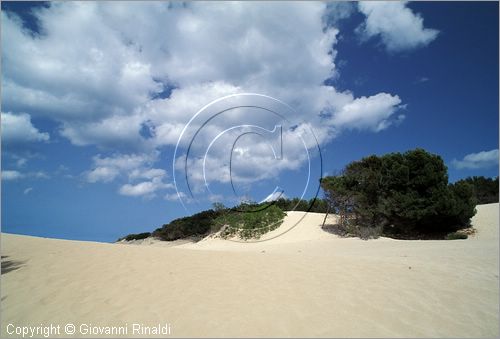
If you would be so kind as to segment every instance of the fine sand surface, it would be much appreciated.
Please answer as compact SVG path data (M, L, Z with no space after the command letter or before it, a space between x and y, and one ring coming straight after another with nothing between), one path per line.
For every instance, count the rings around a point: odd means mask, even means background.
M269 234L267 238L289 229L284 235L262 242L245 244L210 238L194 243L181 242L169 247L149 241L144 246L57 240L7 234L1 236L1 252L6 270L1 279L1 337L9 337L5 327L11 323L17 326L51 324L63 326L68 323L98 326L130 326L135 323L151 326L169 323L172 337L366 337L493 337L499 335L499 204L477 206L478 212L472 222L478 233L466 240L442 241L405 241L382 238L368 241L340 238L321 229L323 214L310 213L293 228L289 228L304 215L299 212L291 212L281 227Z

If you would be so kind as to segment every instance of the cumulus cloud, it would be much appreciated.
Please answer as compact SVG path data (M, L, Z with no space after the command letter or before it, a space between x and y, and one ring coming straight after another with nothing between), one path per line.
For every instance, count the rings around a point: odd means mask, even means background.
M294 130L284 130L287 137L295 137L308 127L313 129L321 146L329 142L343 131L355 129L372 132L382 131L402 118L396 114L402 101L396 94L380 93L358 98L350 91L338 91L332 86L323 85L325 80L338 75L335 63L338 30L335 26L338 21L351 15L354 9L352 4L333 5L319 2L265 3L232 2L207 4L200 2L177 4L158 2L136 3L90 2L52 2L49 7L33 11L41 27L39 35L29 33L16 16L2 12L3 106L14 112L22 112L55 120L62 135L77 146L95 145L101 149L101 155L94 156L92 168L83 175L89 183L125 180L118 192L127 195L150 195L165 188L166 173L153 166L159 151L165 146L175 146L184 126L201 107L222 96L245 92L263 93L284 100L296 109L286 118L297 123ZM278 164L269 157L268 143L257 140L243 140L235 157L234 178L246 183L276 175L285 170L295 170L307 160L298 139L292 138L286 156ZM272 129L276 123L268 116L233 112L228 116L214 121L199 138L201 147L207 144L222 131L245 118L252 123ZM227 154L223 140L230 140L230 134L215 146L206 163L208 179L227 183ZM405 19L408 11L413 21L420 23L422 19L401 4ZM202 168L201 159L190 159L194 168ZM199 171L197 180L204 179ZM306 147L315 147L309 141Z
M356 12L356 6L354 2L346 1L333 1L327 3L327 5L324 16L324 19L327 25L331 25L336 26L341 20L346 19Z
M93 168L84 174L86 180L90 183L102 182L107 183L111 182L118 178L126 181L127 183L121 185L118 191L121 195L130 196L142 196L148 198L153 198L156 191L167 189L172 189L175 187L170 183L165 183L164 179L168 178L166 170L152 167L157 160L158 154L155 152L150 154L117 154L107 157L96 155L93 159Z
M152 168L148 169L134 169L129 174L129 180L132 182L139 180L144 180L137 183L127 184L120 187L119 192L120 194L128 196L143 196L147 198L151 198L155 196L155 192L166 189L174 189L174 185L170 183L165 183L164 181L167 177L167 173L165 170L157 168Z
M395 52L410 50L427 45L435 39L438 35L439 31L434 29L424 28L423 19L418 13L414 13L407 5L407 1L360 1L358 4L359 11L364 14L366 18L364 23L356 30L361 34L362 38L367 39L378 36L388 51Z
M362 130L364 129L378 132L388 127L392 124L391 117L401 103L400 99L396 94L395 96L385 93L380 93L370 97L360 97L343 106L332 118L334 126L341 128Z
M476 153L472 153L467 155L461 160L454 159L452 162L453 166L458 169L478 169L491 167L498 166L499 158L499 149L494 149L489 151L483 151Z
M23 175L21 172L14 170L4 170L1 172L1 176L2 180L14 180L19 179L23 177Z
M8 181L21 179L28 178L43 179L47 179L51 177L46 173L42 171L31 172L27 172L25 173L15 170L2 170L1 175L2 180Z
M97 144L110 149L123 148L143 150L148 147L148 142L141 137L140 130L143 122L140 116L133 114L129 116L123 116L119 115L99 120L82 123L66 122L62 124L61 134L70 140L74 145L83 146Z
M1 112L2 137L2 141L7 144L44 141L49 141L49 133L41 132L32 124L30 115L21 113L22 114L13 114L9 112Z
M110 182L121 175L126 175L130 173L140 173L148 168L156 159L156 154L115 154L108 157L104 157L99 154L93 157L93 168L89 171L85 173L85 178L89 183L104 182ZM134 175L139 178L139 174Z
M161 178L165 177L168 174L165 170L157 168L150 168L152 169L143 170L135 169L129 174L129 178L134 179L142 178L143 179L152 179L160 177Z
M86 176L87 181L91 183L102 182L110 182L114 180L120 173L118 169L113 167L96 167L87 173Z
M120 194L128 196L143 196L151 199L156 191L168 188L172 189L173 185L169 183L165 183L162 181L162 177L155 177L150 181L145 181L135 184L126 184L120 187L119 192Z

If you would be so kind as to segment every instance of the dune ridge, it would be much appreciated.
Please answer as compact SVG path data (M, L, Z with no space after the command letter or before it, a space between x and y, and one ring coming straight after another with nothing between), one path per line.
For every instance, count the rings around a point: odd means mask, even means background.
M137 246L38 238L2 233L1 238L3 260L15 263L12 270L2 275L1 282L2 337L14 337L5 332L7 324L12 323L17 326L56 323L92 324L100 326L121 326L138 322L149 326L170 323L172 337L388 337L490 337L499 335L498 251L499 203L477 206L478 212L472 222L478 233L466 240L440 241L408 241L383 238L368 241L352 238L341 238L320 229L324 215L312 213L285 234L267 241L247 244L226 241L211 237L198 242L184 242L162 246ZM299 212L291 212L280 227L264 237L268 238L287 229L303 216Z

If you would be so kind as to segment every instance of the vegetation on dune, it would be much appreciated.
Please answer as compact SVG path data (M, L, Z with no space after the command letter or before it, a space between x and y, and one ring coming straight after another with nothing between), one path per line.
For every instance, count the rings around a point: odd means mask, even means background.
M169 223L164 225L153 232L152 235L162 240L170 241L190 237L205 236L209 234L221 231L221 236L225 238L235 236L245 239L256 238L269 231L276 228L280 225L285 213L279 208L271 204L258 204L244 203L232 208L227 208L220 204L215 204L213 209L204 211L188 217L176 219Z
M212 210L212 209L197 213L191 216L176 219L167 224L165 224L161 227L155 230L151 235L161 240L171 241L183 238L202 236L209 233L215 227L215 219L221 215L223 211L221 210Z
M499 178L486 178L482 176L473 176L461 180L458 182L464 182L469 184L473 186L473 191L476 198L478 204L485 204L499 202Z
M321 213L326 213L328 208L328 204L326 200L317 197L309 200L305 200L297 198L290 199L280 198L273 202L278 207L283 211L303 211Z
M326 200L318 198L307 201L296 198L290 199L280 198L279 200L272 202L260 204L250 203L244 203L232 208L226 208L222 203L215 203L212 209L203 211L193 215L172 220L170 223L162 225L146 237L151 236L166 241L171 241L184 238L205 236L217 232L223 228L222 237L231 237L236 236L244 239L257 238L267 232L277 228L280 224L285 214L284 211L294 210L299 211L326 212L327 206ZM131 234L125 237L119 239L119 241L124 239L128 241L132 240L141 239L145 233L138 234Z
M447 169L441 157L427 152L421 148L403 153L393 153L381 156L370 156L349 164L340 175L323 178L321 183L332 211L340 215L339 227L346 233L364 238L371 238L383 235L399 238L444 238L446 234L468 226L470 219L475 213L476 200L472 185L464 180L453 184L448 183Z
M149 232L143 232L145 233L134 234L130 234L126 236L119 239L117 240L119 241L124 240L128 241L137 240L141 240L147 238L151 236L151 233Z
M448 240L468 239L468 235L463 233L457 232L453 232L446 235L445 239Z
M220 236L224 238L234 237L235 236L242 239L260 238L264 234L277 228L281 225L283 219L286 214L280 208L273 204L265 204L261 205L253 204L242 204L236 209L228 209L215 220L216 228L213 230L220 230Z
M462 239L468 235L456 231L467 227L478 203L498 202L498 178L470 177L452 184L448 183L447 169L441 157L427 152L421 148L403 153L393 153L381 156L373 155L351 163L338 175L326 177L321 180L321 186L325 194L326 199L314 198L310 200L280 198L276 201L261 204L244 203L229 209L220 203L213 204L213 209L203 211L190 216L176 219L150 233L131 234L118 240L132 240L143 239L151 236L168 241L191 237L202 237L219 231L222 237L239 237L243 239L257 238L280 226L286 211L302 211L338 214L340 218L335 233L347 236L357 236L364 239L373 238L383 235L396 238L415 239Z

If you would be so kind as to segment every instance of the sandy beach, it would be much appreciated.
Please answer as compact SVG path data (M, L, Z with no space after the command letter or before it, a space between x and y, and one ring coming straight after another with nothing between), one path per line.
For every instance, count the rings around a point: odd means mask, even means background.
M180 243L175 246L114 244L48 239L2 233L1 250L4 272L1 278L1 305L2 337L20 337L6 332L20 326L61 325L61 333L50 336L65 336L64 327L67 323L75 324L76 336L108 337L104 334L85 335L81 330L111 326L128 328L127 336L133 336L132 323L150 327L168 324L173 337L498 337L499 305L499 204L477 206L478 212L472 222L478 233L466 240L440 241L406 241L383 238L368 241L352 238L342 238L321 229L323 214L310 213L294 228L289 227L303 216L302 212L290 212L282 226L267 238L289 229L285 234L264 242L245 244L209 238L196 243Z

